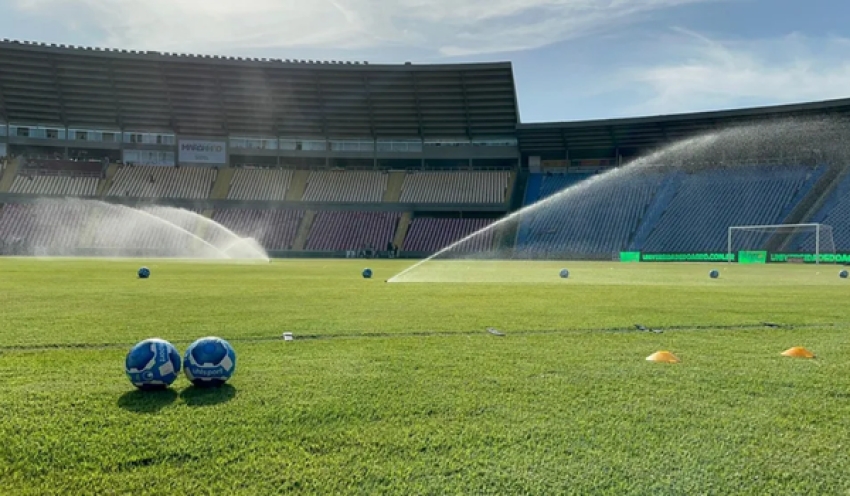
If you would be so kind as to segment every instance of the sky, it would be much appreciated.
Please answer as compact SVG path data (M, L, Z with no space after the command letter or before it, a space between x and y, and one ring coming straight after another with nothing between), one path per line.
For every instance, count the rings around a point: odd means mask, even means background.
M850 2L829 0L226 0L0 0L0 36L10 39L102 47L235 56L364 61L372 63L442 63L508 61L513 63L522 122L574 121L728 109L850 97Z

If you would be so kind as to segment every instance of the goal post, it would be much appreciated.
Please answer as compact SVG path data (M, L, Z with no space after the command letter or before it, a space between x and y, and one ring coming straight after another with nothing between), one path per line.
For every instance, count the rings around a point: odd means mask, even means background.
M816 265L820 263L824 254L835 254L835 248L832 227L826 224L814 223L798 224L759 225L739 226L729 226L727 234L727 259L730 263L734 258L733 254L738 251L776 251L791 246L793 251L802 254L813 254Z

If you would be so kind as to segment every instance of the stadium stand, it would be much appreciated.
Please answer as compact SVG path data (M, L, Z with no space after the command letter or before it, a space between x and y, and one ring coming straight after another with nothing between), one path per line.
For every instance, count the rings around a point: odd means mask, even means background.
M850 252L850 173L845 173L843 178L818 211L808 222L825 224L832 227L832 234L836 252ZM799 235L792 243L792 251L813 252L815 245L815 237L811 235Z
M47 203L45 204L6 204L0 212L0 237L6 245L12 245L20 241L25 242L26 246L36 254L48 248L66 246L73 246L77 244L81 226L88 222L88 210L81 204L65 204Z
M396 212L347 212L328 211L317 213L306 246L306 250L328 251L361 250L371 248L377 250L381 250L391 241L401 215Z
M102 161L82 161L59 159L27 159L22 161L22 165L19 171L21 174L70 175L81 177L101 177L104 169L105 165Z
M128 219L127 213L132 209L116 208L88 207L83 215L90 219L86 237L82 240L86 246L98 250L126 250L128 246L138 250L167 256L171 253L180 253L185 246L195 243L195 233L199 232L199 219L192 215L176 215L164 207L149 208L149 212L166 219L170 223L178 227L184 231L167 228L157 228L157 221L150 220L146 228L138 228L127 225ZM138 216L139 221L144 222L149 221L143 216Z
M593 176L593 173L581 173L549 174L536 173L530 175L528 184L526 190L525 204L529 205L546 198L568 187L578 183Z
M24 194L54 196L95 196L99 180L102 176L105 165L103 161L81 161L58 159L40 159L26 158L19 169L9 191L13 193Z
M351 202L362 203L381 202L387 186L387 173L379 171L352 171L335 170L331 171L314 171L310 173L302 201L315 202Z
M433 253L485 227L491 223L493 219L472 218L468 219L446 218L417 218L412 221L403 248L407 251ZM493 233L489 232L475 237L475 239L458 247L458 251L484 251L492 248L493 240Z
M80 48L0 40L3 82L17 89L0 97L3 152L15 158L0 170L0 200L28 202L17 195L123 197L175 199L159 203L202 205L203 211L242 235L254 237L270 250L358 250L370 245L381 250L389 240L417 253L437 250L489 222L476 218L506 214L521 203L529 205L673 141L717 130L719 126L831 115L850 116L850 99L786 106L670 116L559 123L520 124L511 63L439 65L328 64L286 60L254 60ZM615 181L591 195L577 190L568 202L523 214L518 227L481 242L483 247L516 239L519 249L608 258L614 251L723 251L729 225L819 222L833 226L837 250L850 250L850 179L835 172L843 161L824 158L829 146L781 150L772 145L748 150L745 162L797 159L806 163L830 162L831 168L754 166L748 171L711 171L713 161L732 163L740 159L723 153L706 159L707 171L652 172L629 181ZM39 244L54 241L39 231L40 219L49 214L53 226L99 215L74 207L11 205L3 207L1 237L36 232ZM225 156L213 159L218 168L194 167L205 163L180 158L181 141L210 140L224 145ZM280 202L351 203L344 206L313 205L290 211L271 210ZM808 246L809 240L792 240L788 234L765 241L771 247ZM265 167L283 162L292 169L229 167L230 163ZM185 229L203 233L205 224L196 218ZM237 202L270 202L240 211ZM406 212L385 212L397 203L406 203ZM108 245L110 219L99 245ZM146 166L118 165L118 158ZM109 77L91 78L108 67ZM96 231L86 226L87 244ZM526 196L510 194L522 187ZM329 166L358 168L320 170ZM740 235L741 244L754 241Z
M708 251L725 252L727 243L727 230L729 226L777 224L782 222L783 217L806 184L811 185L811 175L817 172L806 166L751 166L746 168L727 169L714 169L686 174L677 193L648 236L645 245L637 248L647 252L675 252Z
M132 214L133 209L118 205L55 201L35 204L7 204L0 211L0 252L14 254L16 249L21 253L53 255L78 255L80 251L105 255L116 253L143 252L148 255L167 256L184 252L184 247L196 244L198 237L213 242L216 234L201 230L202 218L179 210L162 207L149 207L147 211L165 219L170 227L162 228L146 214ZM267 242L274 247L281 243L274 234L283 230L278 225L266 232ZM291 216L283 212L269 211L270 217L287 219ZM190 208L189 212L200 213Z
M677 193L685 173L675 171L667 174L664 178L660 180L660 184L650 204L646 209L639 225L629 245L629 251L639 251L644 245L648 236L651 234L657 223L668 207L670 203Z
M292 171L284 169L269 169L237 168L234 172L227 198L233 200L282 201L286 199L286 195L292 178Z
M213 219L242 237L250 237L256 239L266 250L291 250L297 231L298 227L305 212L301 210L263 210L229 209L217 211L213 214Z
M646 206L652 197L662 176L651 174L628 181L619 181L602 188L576 191L567 201L551 204L547 208L529 212L522 216L518 237L517 251L528 256L556 255L571 256L611 257L612 252L625 249ZM553 181L550 191L557 191L561 184L577 179L571 178L561 182Z
M142 198L169 198L200 199L207 198L216 176L216 170L211 168L195 167L136 166L124 166L118 170L106 196L126 196Z
M15 179L10 191L13 193L39 195L68 196L95 196L99 180L97 177L59 176L37 175L18 175Z
M401 203L445 203L468 204L491 204L502 203L506 200L510 171L416 171L409 172L405 178L400 199Z

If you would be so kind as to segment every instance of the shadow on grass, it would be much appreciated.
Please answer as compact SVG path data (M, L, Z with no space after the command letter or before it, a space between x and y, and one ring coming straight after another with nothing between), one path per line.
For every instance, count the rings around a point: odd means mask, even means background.
M125 410L137 413L155 413L167 406L175 402L178 396L177 392L169 388L170 389L151 391L134 390L126 393L121 396L118 401L118 406Z
M189 406L194 407L200 407L216 405L230 401L236 396L237 392L236 388L229 384L225 384L219 387L201 388L195 386L191 386L183 390L180 394L181 399Z

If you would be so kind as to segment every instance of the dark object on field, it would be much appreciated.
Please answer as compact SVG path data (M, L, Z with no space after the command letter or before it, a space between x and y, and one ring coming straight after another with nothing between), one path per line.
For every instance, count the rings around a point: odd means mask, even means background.
M495 336L503 337L506 335L503 333L494 328L487 328L487 332Z
M640 331L646 332L650 332L658 334L663 333L663 331L662 330L652 329L648 328L641 324L635 324L635 328Z
M763 325L767 327L773 328L777 328L781 327L780 325L775 323L769 322L763 322Z

